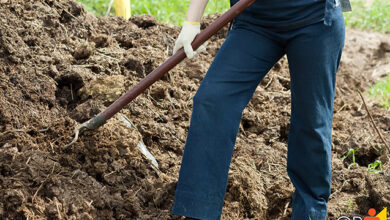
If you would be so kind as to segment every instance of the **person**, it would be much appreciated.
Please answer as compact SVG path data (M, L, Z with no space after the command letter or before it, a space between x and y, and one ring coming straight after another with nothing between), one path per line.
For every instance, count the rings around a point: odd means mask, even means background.
M280 58L287 54L291 81L291 114L288 141L287 172L295 188L292 200L292 220L325 220L327 215L327 203L331 190L331 133L336 76L344 44L345 28L341 5L348 6L348 0L306 0L257 0L233 20L233 26L211 65L193 99L193 110L178 179L172 213L190 219L214 220L220 219L226 190L228 173L234 146L243 110L248 103L260 81ZM191 0L188 8L187 19L175 43L174 52L183 47L187 57L191 58L195 55L191 43L200 30L200 21L208 0ZM231 0L231 5L235 4L239 0Z

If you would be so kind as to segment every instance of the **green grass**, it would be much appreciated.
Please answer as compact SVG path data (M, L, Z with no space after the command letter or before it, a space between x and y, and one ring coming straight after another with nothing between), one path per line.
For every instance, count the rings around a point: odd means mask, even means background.
M187 8L190 1L188 0L146 0L148 1L142 0L134 0L131 2L134 15L143 14L151 14L155 16L157 20L159 20L169 24L181 25L184 20L186 16ZM205 14L212 14L218 12L222 12L226 11L229 7L229 0L215 0L209 2L206 9Z
M390 75L387 76L387 77L383 79L376 82L374 86L369 89L369 96L384 106L385 108L390 109Z
M82 3L83 3L87 11L88 11L95 14L97 16L104 16L108 8L108 7L110 0L77 0Z
M344 15L347 26L362 29L368 29L383 32L390 33L390 0L375 0L369 5L367 0L352 0L352 6L353 10L352 12L344 13Z
M149 14L155 16L157 20L173 25L180 25L184 20L186 16L187 8L190 0L131 0L132 11L132 15ZM87 10L93 13L98 16L104 16L107 10L108 6L110 0L78 0L85 5ZM206 8L205 15L209 14L220 13L226 11L230 5L229 0L215 0L209 2ZM112 9L110 14L115 15L114 10Z

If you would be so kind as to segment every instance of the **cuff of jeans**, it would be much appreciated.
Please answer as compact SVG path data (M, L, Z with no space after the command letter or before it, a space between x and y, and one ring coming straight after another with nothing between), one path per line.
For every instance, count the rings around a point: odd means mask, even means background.
M205 220L219 220L221 216L223 204L219 204L211 200L207 201L203 199L198 198L191 193L180 191L176 191L175 198L173 206L171 213L176 215Z

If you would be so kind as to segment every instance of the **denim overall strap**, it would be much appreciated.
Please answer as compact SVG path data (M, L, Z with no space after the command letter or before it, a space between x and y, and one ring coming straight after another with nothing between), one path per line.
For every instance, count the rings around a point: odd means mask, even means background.
M325 25L330 26L332 25L332 21L334 20L335 11L336 9L339 5L339 1L333 0L326 0L325 12L324 23Z
M353 11L352 10L352 9L351 5L350 0L340 0L340 5L343 12Z
M324 24L328 26L330 26L332 25L332 21L336 18L336 9L340 6L342 11L345 12L352 11L350 0L326 0L325 13Z

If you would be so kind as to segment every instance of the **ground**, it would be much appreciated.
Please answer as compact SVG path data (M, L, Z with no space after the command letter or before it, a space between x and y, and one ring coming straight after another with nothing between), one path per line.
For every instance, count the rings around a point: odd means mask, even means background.
M180 28L157 22L151 16L137 16L127 21L116 17L97 18L84 10L81 4L71 0L52 0L20 1L0 0L0 219L181 219L170 214L192 107L192 99L203 76L227 34L226 27L211 39L207 50L195 59L181 63L126 107L99 130L83 132L78 142L67 151L62 151L62 147L71 141L74 127L97 114L169 57ZM390 36L348 29L345 48L338 75L334 111L332 165L332 192L329 203L329 219L336 219L338 215L366 214L369 208L382 209L390 204L390 162L386 149L370 121L357 91L365 92L374 81L384 75L385 66L390 64ZM289 75L287 61L284 57L278 62L259 86L244 113L232 161L222 219L290 219L293 188L286 173L287 139L290 111ZM385 139L390 140L390 113L368 99L368 105L374 120ZM158 173L138 149L138 142L143 142L160 164ZM368 173L367 165L379 159L383 164L383 172L378 174ZM341 160L351 147L356 149L356 165L348 168L352 162L351 157ZM136 128L130 128L122 121L120 115L129 118ZM202 26L210 24L217 16L208 16Z

